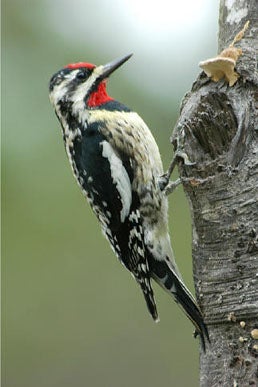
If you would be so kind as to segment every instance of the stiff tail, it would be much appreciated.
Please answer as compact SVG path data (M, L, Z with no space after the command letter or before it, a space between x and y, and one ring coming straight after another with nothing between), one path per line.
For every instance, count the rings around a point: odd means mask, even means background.
M210 343L208 331L201 312L193 297L189 291L175 275L174 277L174 282L175 292L171 291L176 301L183 309L196 328L196 334L200 336L202 347L205 352L206 349L206 340Z
M158 261L153 259L153 261L150 266L151 274L154 280L168 292L173 296L175 300L184 311L188 317L194 325L197 333L200 337L203 350L205 351L206 347L206 339L209 343L209 336L207 328L204 322L202 314L199 308L190 292L179 278L171 269L166 261Z

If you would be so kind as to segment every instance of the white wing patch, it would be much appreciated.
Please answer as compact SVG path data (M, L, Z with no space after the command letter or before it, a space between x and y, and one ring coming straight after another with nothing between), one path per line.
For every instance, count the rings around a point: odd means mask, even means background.
M121 160L115 153L111 145L107 141L103 141L102 143L103 150L102 155L108 159L110 165L111 175L114 183L120 195L122 204L121 215L120 213L121 222L124 222L130 211L132 200L132 192L131 183L128 175L126 170L123 165Z

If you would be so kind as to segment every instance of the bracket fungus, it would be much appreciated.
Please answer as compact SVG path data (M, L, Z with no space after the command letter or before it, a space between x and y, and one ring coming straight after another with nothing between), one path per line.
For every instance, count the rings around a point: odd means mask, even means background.
M203 69L207 76L211 78L215 82L217 82L224 77L229 84L229 86L233 86L237 81L240 75L235 71L235 67L237 59L242 55L242 49L234 47L234 44L242 39L244 34L247 29L249 25L249 21L247 21L243 28L235 37L232 43L218 55L216 57L208 59L199 63L199 66Z

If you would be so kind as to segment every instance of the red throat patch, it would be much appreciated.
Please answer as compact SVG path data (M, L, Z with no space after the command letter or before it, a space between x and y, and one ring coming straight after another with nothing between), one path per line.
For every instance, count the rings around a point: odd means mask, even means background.
M87 101L87 105L90 107L96 107L101 105L109 101L113 100L113 98L108 95L106 89L106 80L103 80L98 86L97 90L91 93Z

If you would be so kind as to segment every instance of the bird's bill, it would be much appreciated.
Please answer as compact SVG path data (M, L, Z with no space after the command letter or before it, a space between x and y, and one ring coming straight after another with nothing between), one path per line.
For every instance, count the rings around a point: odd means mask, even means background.
M102 66L99 67L101 67L100 76L103 80L104 79L110 76L111 72L112 73L128 60L130 59L130 57L134 54L130 54L120 58L116 59L113 61L106 64Z

